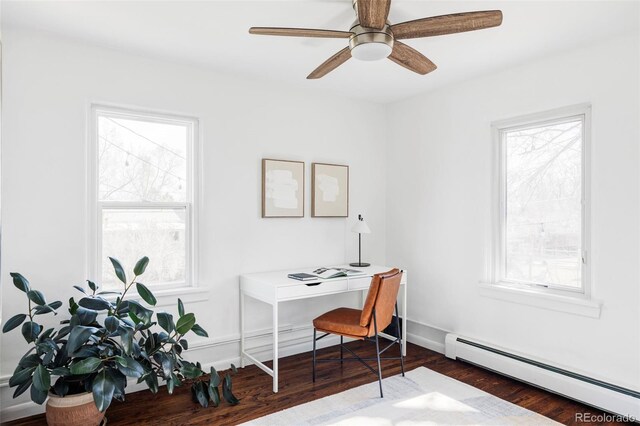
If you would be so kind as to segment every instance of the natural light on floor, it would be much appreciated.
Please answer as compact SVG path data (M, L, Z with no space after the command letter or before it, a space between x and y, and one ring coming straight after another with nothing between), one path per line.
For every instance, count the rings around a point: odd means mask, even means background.
M420 410L427 409L441 411L465 411L476 412L479 411L453 398L438 392L427 393L416 397L404 400L393 404L394 407L404 409L411 409Z

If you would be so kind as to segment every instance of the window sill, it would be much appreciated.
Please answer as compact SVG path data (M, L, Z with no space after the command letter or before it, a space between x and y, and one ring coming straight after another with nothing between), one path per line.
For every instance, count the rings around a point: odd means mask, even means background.
M480 295L494 299L521 304L593 318L599 318L601 311L601 302L582 298L553 294L544 293L530 289L522 288L500 283L495 283L480 282L478 289Z
M179 298L186 304L201 302L209 300L209 290L207 289L196 287L178 287L180 288L163 289L155 290L152 288L150 289L156 298L157 300L155 307L177 306L177 299ZM146 304L136 292L128 292L124 299L129 300L134 300ZM117 295L109 295L106 299L111 301L115 301Z

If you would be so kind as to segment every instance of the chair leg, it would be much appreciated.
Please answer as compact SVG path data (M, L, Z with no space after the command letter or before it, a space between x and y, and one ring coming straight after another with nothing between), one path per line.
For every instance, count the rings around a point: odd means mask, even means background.
M342 366L343 364L343 345L343 336L340 336L340 362Z
M312 373L313 382L317 381L316 380L316 330L314 327L313 334L313 375Z
M400 329L400 323L398 311L398 306L396 302L395 306L396 318L396 327L398 335L398 339L400 350L401 371L403 377L405 376L404 367L403 346L402 337L402 333Z
M380 358L379 338L378 335L377 323L375 309L374 307L373 312L374 326L375 336L376 350L378 370L379 387L380 391L380 397L383 398L382 381L381 363Z

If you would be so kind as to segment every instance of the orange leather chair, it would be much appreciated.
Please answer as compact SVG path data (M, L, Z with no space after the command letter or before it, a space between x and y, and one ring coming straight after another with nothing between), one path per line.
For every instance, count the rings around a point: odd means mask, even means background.
M380 397L383 397L382 382L381 359L400 359L402 375L404 376L404 360L402 354L402 342L398 312L397 299L402 273L398 268L383 273L374 275L362 310L349 308L339 308L328 312L314 319L313 352L313 379L315 383L317 362L333 361L358 360L379 377ZM376 349L377 373L366 361L374 361L374 358L361 358L349 348L344 345L344 336L354 339L375 341ZM340 359L316 359L316 342L330 334L340 335ZM393 318L394 308L395 307L395 317L397 338L381 351L378 333L390 325ZM380 355L396 343L400 346L400 357L389 357L381 358ZM350 358L344 358L343 349L345 349L354 356ZM321 337L317 337L317 331L324 333Z

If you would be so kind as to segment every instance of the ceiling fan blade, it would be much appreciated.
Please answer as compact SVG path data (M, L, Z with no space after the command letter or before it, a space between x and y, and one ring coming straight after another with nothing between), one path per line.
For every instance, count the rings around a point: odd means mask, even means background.
M395 39L406 39L435 36L477 30L499 26L502 22L502 12L498 10L484 11L460 13L425 18L396 24L391 27Z
M386 23L389 13L391 0L357 0L357 12L360 23L360 26L377 29L382 29Z
M351 32L330 30L316 29L294 28L261 27L252 27L248 30L250 34L261 35L281 36L302 37L331 38L349 38L352 34Z
M433 62L416 50L407 45L396 40L392 52L389 57L390 60L410 70L419 74L424 75L435 70L437 67Z
M328 59L313 71L306 79L316 79L320 78L324 76L351 58L351 52L348 46L335 54Z

